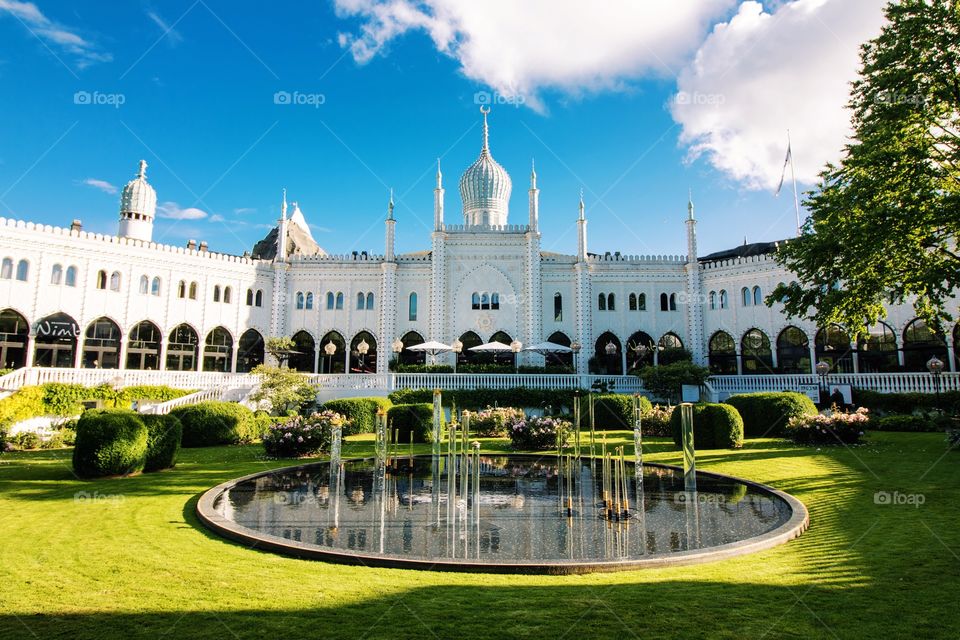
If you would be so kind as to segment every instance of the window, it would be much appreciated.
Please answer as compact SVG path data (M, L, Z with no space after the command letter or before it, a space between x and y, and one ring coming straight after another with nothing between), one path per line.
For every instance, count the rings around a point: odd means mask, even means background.
M76 287L77 272L77 268L74 266L69 266L66 271L65 281L65 285L69 287Z
M637 311L637 301L636 294L630 293L628 297L628 310L633 311Z
M615 295L611 292L607 297L607 307L608 311L615 311Z
M667 293L661 293L660 298L660 311L669 311L669 299Z
M153 277L151 284L151 295L156 296L160 296L161 292L161 281L159 277Z
M97 274L96 287L98 289L105 290L107 287L107 275L104 270L100 270Z
M139 294L147 294L149 289L149 279L147 275L142 275L139 281Z
M120 290L121 282L121 274L116 271L111 274L110 279L110 290L115 292Z
M326 294L326 306L327 310L333 310L335 306L335 300L334 295L331 291Z
M357 310L365 310L365 295L361 292L357 292Z
M753 304L756 306L762 306L762 292L760 286L754 286L752 291L753 297Z
M481 303L480 308L484 310L490 310L489 294L485 292L481 294Z
M5 279L11 279L13 270L13 262L11 258L4 258L2 262L2 267L0 267L0 278Z
M646 311L646 297L645 293L641 293L638 297L638 307L639 311Z
M471 306L472 310L479 310L481 302L480 301L480 295L478 292L474 292L471 297Z
M408 321L417 321L417 294L414 292L409 295L408 314Z
M192 300L197 300L197 295L198 285L196 281L190 282L189 291L189 298Z
M366 306L367 310L372 310L374 307L374 296L373 292L368 292L366 298Z
M500 304L499 293L491 293L491 297L490 306L491 310L499 310Z
M344 295L342 292L338 292L336 296L336 309L341 311L344 307Z
M216 302L220 302L220 300L221 294L219 285L215 285L213 291L213 301Z
M16 274L16 279L20 281L26 281L28 276L29 268L29 261L23 259L18 262Z
M262 305L262 294L263 294L262 290L257 290L255 297L255 306L257 307L261 307Z
M726 290L721 290L719 295L720 301L720 309L727 309L729 305L728 302L728 295Z
M246 295L245 302L246 306L253 306L254 295L252 289L248 289L246 293Z
M312 292L309 292L306 294L305 307L308 311L313 309L314 297Z
M602 311L606 311L606 296L601 292L598 296L598 310Z
M671 293L669 297L669 310L672 311L677 311L676 297L676 293Z
M562 298L561 293L557 292L554 297L554 318L555 322L562 322Z
M750 306L751 300L751 293L748 287L744 287L741 292L742 300L742 306L746 307Z
M231 286L224 287L223 298L223 302L227 304L231 303L232 293Z
M709 309L714 310L716 309L716 291L710 291L708 297L709 305Z
M296 292L296 309L301 310L304 308L304 296L302 292Z
M62 279L63 271L62 265L58 264L54 264L52 268L51 275L51 284L58 285L60 284Z

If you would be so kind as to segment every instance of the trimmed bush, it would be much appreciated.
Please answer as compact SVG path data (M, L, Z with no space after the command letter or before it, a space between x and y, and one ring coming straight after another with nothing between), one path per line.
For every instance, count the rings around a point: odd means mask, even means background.
M272 425L262 439L267 455L279 457L298 457L330 451L333 438L333 429L339 428L342 434L348 425L344 416L333 411L325 410L307 417L295 416L279 424Z
M927 414L913 415L893 414L878 418L873 416L867 426L871 429L881 431L914 432L929 432L944 431L951 426L951 419L941 414L933 412Z
M399 443L408 443L412 432L414 442L419 443L432 442L433 403L417 403L415 404L396 404L389 409L387 414L389 427L399 431L397 437Z
M960 410L960 391L946 391L939 394L925 393L883 393L858 389L853 389L853 400L855 405L868 408L874 414L910 414L917 410L926 410L939 409L947 411Z
M511 425L509 432L512 448L519 450L552 450L566 446L572 427L571 423L556 417L546 416L541 417L524 418Z
M649 412L642 415L641 430L643 436L670 437L673 435L671 421L673 410L673 406L653 405Z
M147 427L136 413L126 410L91 410L84 413L77 424L76 442L73 454L73 468L78 476L88 478L136 473L143 470L147 451L148 437Z
M470 433L479 437L502 437L508 435L508 429L515 423L523 419L525 415L521 409L505 407L492 408L488 408L475 413L470 416Z
M175 466L177 455L181 446L182 430L182 422L168 415L140 415L141 419L147 428L148 434L148 439L144 470L148 472L171 468Z
M239 404L231 402L210 401L176 408L170 412L170 416L180 421L182 425L182 447L200 447L242 443L249 442L262 436L263 423L255 419L253 412Z
M869 411L865 408L859 408L855 412L831 411L823 414L798 416L791 419L787 429L787 436L797 444L818 445L855 444L859 443L869 422Z
M374 433L376 429L376 415L379 410L388 410L392 405L389 399L381 397L362 397L360 398L346 398L327 401L321 405L321 409L335 412L345 417L350 422L342 428L344 436L366 433Z
M743 443L743 421L735 408L727 404L713 403L698 403L693 405L694 437L695 449L740 448ZM678 447L682 446L681 408L678 404L674 409L671 418L671 425L674 442Z
M803 415L816 415L818 411L813 401L804 394L793 392L762 392L733 395L724 402L735 407L743 420L744 428L744 436L748 438L781 436L785 433L787 425L792 418Z
M613 430L633 430L633 404L632 396L621 394L603 394L595 396L594 405L595 429L600 431ZM641 396L641 414L646 416L652 409L652 405L646 397ZM584 412L589 410L587 401L581 399L581 424L584 424L584 419L588 415Z

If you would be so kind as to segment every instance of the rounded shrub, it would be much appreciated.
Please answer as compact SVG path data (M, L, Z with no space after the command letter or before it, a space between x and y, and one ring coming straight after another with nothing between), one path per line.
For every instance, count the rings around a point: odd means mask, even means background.
M602 394L594 397L594 409L595 429L603 431L610 430L633 430L633 396L622 394ZM652 405L646 397L640 395L641 414L646 416L652 409ZM585 396L581 401L581 424L586 424L583 422L588 408L588 401Z
M346 429L347 421L342 415L329 410L324 410L307 417L295 416L282 423L271 425L262 440L267 455L278 457L299 457L330 451L334 429Z
M148 472L171 468L175 466L176 458L180 448L182 435L182 422L168 415L140 415L141 419L147 428L148 434L148 439L144 470Z
M376 428L376 416L378 411L382 410L386 411L392 406L392 402L384 397L360 397L358 398L346 398L327 401L321 406L321 410L329 410L341 415L349 421L344 427L343 435L345 436L363 433L374 433Z
M818 411L814 403L807 395L795 392L762 392L733 395L724 402L735 407L743 421L745 438L784 436L788 424L792 418L804 415L816 415Z
M698 449L737 448L742 447L744 434L744 423L736 409L730 405L715 403L698 403L693 405L694 439L694 446ZM678 447L682 446L681 406L677 405L674 409L671 418L671 424L674 442Z
M469 426L471 434L480 437L502 437L508 435L508 431L511 426L524 418L524 412L520 409L509 407L489 407L470 415L470 422Z
M433 407L432 403L417 403L415 404L398 404L391 407L387 413L388 423L392 429L398 430L398 442L403 443L409 442L412 433L414 442L419 443L432 442Z
M509 433L512 448L518 450L549 450L558 449L566 446L572 427L571 423L556 417L548 416L539 417L522 418L510 426Z
M267 426L255 418L253 412L240 404L230 402L210 401L176 408L168 414L182 424L182 447L196 447L213 446L249 442L262 436L262 429Z
M77 432L73 458L74 471L78 476L88 478L116 475L125 475L141 471L144 467L148 442L148 430L144 423L136 413L126 410L89 410L83 414L77 423Z
M867 424L868 428L880 431L911 432L929 432L944 431L952 426L950 418L936 412L931 412L927 414L912 414L908 415L898 414L893 414L878 418L872 417Z

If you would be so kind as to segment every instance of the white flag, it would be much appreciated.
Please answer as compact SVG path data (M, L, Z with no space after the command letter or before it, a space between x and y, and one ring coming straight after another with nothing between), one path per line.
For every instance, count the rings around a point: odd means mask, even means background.
M781 178L775 193L775 197L778 197L783 185L786 170L788 165L791 161L792 157L791 145L788 141L788 147L783 167L782 172Z

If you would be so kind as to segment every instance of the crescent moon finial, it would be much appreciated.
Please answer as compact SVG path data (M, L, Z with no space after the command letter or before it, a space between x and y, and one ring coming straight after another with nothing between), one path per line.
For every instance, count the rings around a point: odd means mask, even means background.
M490 107L488 106L481 105L480 108L480 112L484 115L486 115L490 113Z

